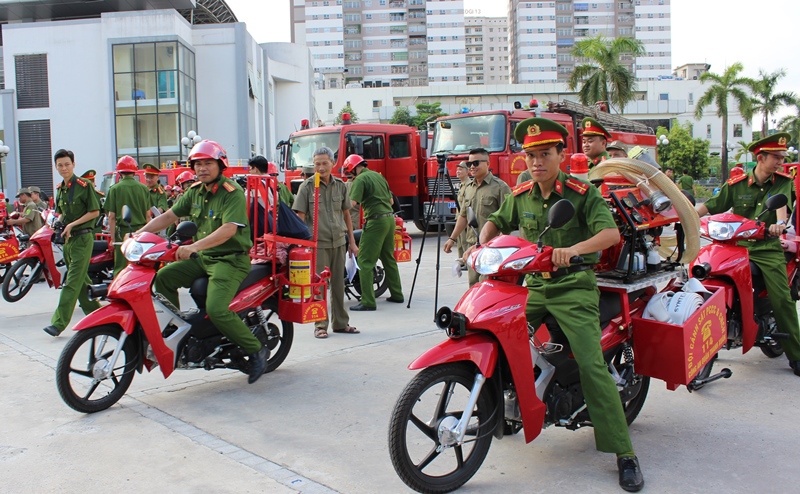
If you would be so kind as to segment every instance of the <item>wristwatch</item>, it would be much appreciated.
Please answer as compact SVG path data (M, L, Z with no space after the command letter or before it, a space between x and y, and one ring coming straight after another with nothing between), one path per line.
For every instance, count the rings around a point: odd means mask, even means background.
M787 224L786 220L780 220L776 222L776 224L781 225L785 225Z

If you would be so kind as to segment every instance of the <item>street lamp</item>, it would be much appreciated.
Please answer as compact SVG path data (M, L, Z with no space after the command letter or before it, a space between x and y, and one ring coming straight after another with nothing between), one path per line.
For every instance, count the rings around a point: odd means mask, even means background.
M658 145L668 145L670 141L669 140L666 135L663 134L659 136L657 140Z
M202 137L192 130L190 130L185 137L181 138L181 144L186 148L187 152L187 156L193 146L201 141L202 141Z
M0 191L4 190L3 174L2 165L3 158L5 158L10 152L10 147L4 144L5 143L0 139Z
M800 154L800 150L796 149L792 146L791 146L787 149L789 156L793 155L796 157L793 159L797 159L798 154ZM1 141L0 141L1 144L3 142Z

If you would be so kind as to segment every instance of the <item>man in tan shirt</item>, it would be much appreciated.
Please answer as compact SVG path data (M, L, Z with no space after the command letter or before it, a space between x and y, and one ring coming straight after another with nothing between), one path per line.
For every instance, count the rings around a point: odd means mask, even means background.
M467 229L467 212L469 206L473 209L478 221L478 233L482 229L490 214L498 210L505 199L506 195L511 193L510 187L502 180L494 176L489 170L489 154L485 149L480 148L470 151L467 163L470 167L473 177L472 181L464 184L463 200L460 204L459 216L454 229L450 237L444 245L443 252L450 253L462 231L467 230L466 249L477 244L477 237L471 228ZM479 281L479 274L470 268L469 273L469 286L473 285Z

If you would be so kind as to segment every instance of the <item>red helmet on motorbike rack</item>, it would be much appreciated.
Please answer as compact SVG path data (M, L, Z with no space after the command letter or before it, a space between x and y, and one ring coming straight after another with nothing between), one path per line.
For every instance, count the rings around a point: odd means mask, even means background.
M368 163L362 157L356 154L352 154L346 158L342 167L341 172L343 174L348 174L353 172L358 165L362 165L366 167Z
M134 173L139 169L137 161L132 157L128 155L125 155L118 160L116 167L116 172Z
M272 162L268 162L267 173L268 175L272 175L276 176L280 173L276 164Z
M187 182L192 182L196 181L196 177L192 172L188 171L184 171L176 178L176 182L178 185L182 185Z
M220 171L224 170L228 165L227 153L218 143L208 140L203 140L192 147L187 160L190 168L194 169L194 161L202 159L213 159L219 161Z

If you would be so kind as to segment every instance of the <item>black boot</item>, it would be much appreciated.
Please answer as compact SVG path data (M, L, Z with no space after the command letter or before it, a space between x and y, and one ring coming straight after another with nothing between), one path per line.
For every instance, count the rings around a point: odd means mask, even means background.
M254 353L249 356L249 372L248 383L251 384L255 383L264 373L266 369L267 361L269 357L269 349L265 346L263 346L258 352Z
M641 490L644 485L644 481L639 464L638 460L636 456L620 457L617 460L619 472L619 483L622 488L629 492L636 492Z
M790 361L790 366L793 370L795 375L800 376L800 360L796 360L794 361Z

